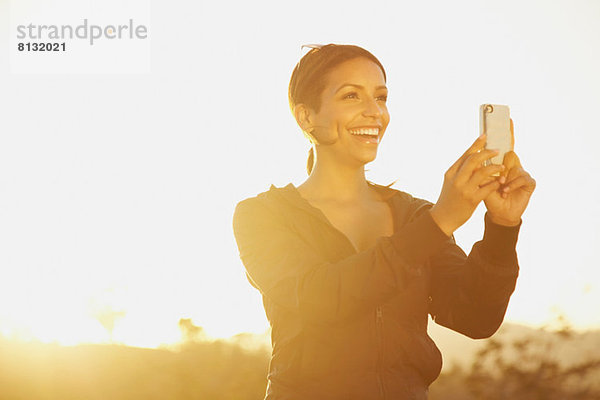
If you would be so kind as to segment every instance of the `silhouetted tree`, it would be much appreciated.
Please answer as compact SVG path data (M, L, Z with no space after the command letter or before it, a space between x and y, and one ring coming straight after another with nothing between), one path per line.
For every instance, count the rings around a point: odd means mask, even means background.
M445 373L432 385L430 400L442 399L447 400L594 400L600 399L600 355L589 354L588 360L568 363L560 359L555 349L559 343L570 340L574 340L575 336L570 326L565 319L558 317L562 328L551 337L532 334L512 341L504 341L494 338L488 339L485 346L478 352L470 368L466 370L456 367Z
M178 325L182 335L182 340L185 342L195 342L207 339L203 328L200 326L194 325L191 319L187 319L181 318L178 323Z
M116 321L120 319L126 315L125 311L118 311L109 306L104 306L93 311L93 315L95 319L99 321L109 335L111 343L113 340L113 333Z

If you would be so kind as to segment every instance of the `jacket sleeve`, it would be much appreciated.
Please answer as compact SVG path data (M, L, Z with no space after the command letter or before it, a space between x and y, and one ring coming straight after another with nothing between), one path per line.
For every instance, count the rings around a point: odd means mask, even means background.
M352 255L337 262L328 262L318 255L305 240L302 234L298 232L280 216L270 211L259 198L249 198L237 204L232 224L241 258L249 280L262 294L281 307L299 314L303 318L317 322L338 322L365 311L384 301L406 285L411 276L412 267L423 262L446 242L447 238L427 213L396 231L392 237L381 237L373 248Z
M492 336L502 323L508 304L509 299L515 288L519 269L515 247L520 226L514 227L506 227L492 223L486 213L485 220L485 230L483 239L474 245L468 257L464 253L456 244L449 243L438 253L430 258L432 270L430 313L435 322L472 338L486 338Z

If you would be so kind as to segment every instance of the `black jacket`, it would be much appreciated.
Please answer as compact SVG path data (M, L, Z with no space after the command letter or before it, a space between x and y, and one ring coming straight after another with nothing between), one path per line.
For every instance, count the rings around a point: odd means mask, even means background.
M271 186L270 190L240 202L236 208L233 221L235 236L248 279L262 294L265 311L272 328L272 357L269 368L266 400L375 399L426 399L428 385L438 377L442 363L441 353L427 334L428 312L435 322L473 338L490 337L501 324L518 275L518 267L515 246L519 229L495 225L486 216L484 239L476 243L468 256L438 228L427 209L432 204L388 187L372 184L390 204L394 218L394 235L379 238L374 248L357 253L348 238L331 224L320 210L310 205L290 183L281 189Z

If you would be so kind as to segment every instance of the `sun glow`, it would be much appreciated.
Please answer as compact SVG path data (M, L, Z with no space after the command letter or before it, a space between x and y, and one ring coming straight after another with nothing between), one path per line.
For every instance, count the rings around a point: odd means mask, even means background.
M598 266L600 199L597 115L600 104L599 2L544 3L544 8L525 2L490 7L483 2L462 5L438 0L433 13L430 2L396 2L400 12L381 13L381 21L363 30L345 20L364 20L364 10L339 2L318 2L319 14L311 7L296 8L296 18L277 5L267 17L251 7L235 13L223 2L188 2L179 29L169 29L171 8L166 2L152 2L153 13L165 39L152 41L152 74L11 75L9 62L0 62L0 136L0 332L1 336L71 345L82 343L113 343L150 348L182 340L179 320L188 318L210 338L229 337L240 332L263 333L269 328L259 294L246 280L231 227L235 203L269 188L306 180L306 155L309 145L291 115L286 97L291 70L301 57L300 43L340 41L359 44L376 53L386 68L391 120L374 162L368 165L367 178L383 185L397 180L395 187L434 202L446 169L478 134L477 105L487 102L510 105L515 125L515 149L539 184L524 217L517 247L521 271L504 321L543 326L563 315L579 330L600 328L600 270ZM483 231L483 205L456 236L466 253ZM44 24L63 23L47 17L62 9L52 2L29 1L31 15ZM9 6L23 1L0 2L0 15L10 17ZM309 41L303 21L312 20ZM0 35L0 45L9 45L9 35ZM87 2L70 2L88 10ZM347 18L334 19L342 8Z

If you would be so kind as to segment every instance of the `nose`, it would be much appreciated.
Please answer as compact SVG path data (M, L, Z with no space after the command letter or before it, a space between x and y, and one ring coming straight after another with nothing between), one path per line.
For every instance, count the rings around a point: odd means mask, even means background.
M375 99L369 99L365 101L365 106L363 111L363 115L366 117L379 117L381 116L383 112L382 108Z

